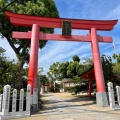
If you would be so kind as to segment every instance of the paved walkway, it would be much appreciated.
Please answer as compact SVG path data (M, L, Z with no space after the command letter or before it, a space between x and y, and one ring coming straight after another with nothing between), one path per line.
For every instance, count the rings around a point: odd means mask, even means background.
M44 94L43 97L44 102L46 103L44 107L44 110L39 112L40 113L35 114L28 118L24 118L16 119L17 120L120 120L120 111L112 111L109 107L105 108L97 108L94 100L90 99L87 96L83 101L82 97L74 97L67 93L63 95L62 94L62 93L57 94L53 93L49 93L51 94Z

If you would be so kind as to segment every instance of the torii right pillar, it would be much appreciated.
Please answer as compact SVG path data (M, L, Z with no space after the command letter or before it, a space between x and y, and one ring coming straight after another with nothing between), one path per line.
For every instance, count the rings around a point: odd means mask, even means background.
M92 53L94 63L94 67L96 82L96 86L97 90L96 97L97 106L101 107L108 106L108 102L107 95L105 87L105 85L103 73L101 60L100 55L99 47L97 37L97 33L95 28L91 28L90 33L91 35L91 39Z

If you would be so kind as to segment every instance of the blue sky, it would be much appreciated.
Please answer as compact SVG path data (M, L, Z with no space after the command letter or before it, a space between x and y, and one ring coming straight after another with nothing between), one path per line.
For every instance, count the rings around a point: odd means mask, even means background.
M56 5L58 9L60 17L63 18L70 18L81 19L100 20L109 20L120 19L120 1L118 0L55 0ZM90 43L78 42L68 42L52 41L48 41L45 47L41 50L39 50L39 59L38 66L44 68L44 73L48 72L50 65L54 63L55 62L63 62L70 61L72 60L72 56L76 54L77 55L80 57L81 61L86 57L88 58L92 58L91 48L91 44ZM102 31L96 32L99 34L105 36L112 36L115 46L116 53L120 53L120 48L119 50L120 42L120 23L119 20L117 24L112 31ZM99 43L100 51L101 55L103 54L111 56L114 53L112 47L112 43ZM9 58L10 59L16 59L15 55L13 51L10 47L6 40L4 39L5 40L0 40L0 46L6 49L6 53L5 53ZM72 34L75 35L84 35L89 34L89 32L85 30L72 30ZM61 34L62 29L55 29L55 33L58 34L58 33Z

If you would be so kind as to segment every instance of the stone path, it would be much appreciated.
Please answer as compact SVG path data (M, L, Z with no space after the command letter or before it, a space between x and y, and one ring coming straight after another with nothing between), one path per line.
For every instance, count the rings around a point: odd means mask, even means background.
M48 94L44 95L48 97L47 98L48 101L45 107L45 110L41 112L42 114L46 115L61 114L74 114L72 113L87 111L86 107L81 105L74 104L74 102L66 101L68 100L65 101L64 99L57 96L54 95L56 94Z
M44 107L44 110L39 112L40 113L35 114L28 118L24 118L18 119L16 120L120 120L120 111L113 111L108 108L109 109L102 109L102 107L100 111L100 109L96 109L95 104L92 102L91 101L88 105L88 102L85 106L85 102L84 104L82 103L86 101L77 102L82 98L78 98L79 99L78 101L76 100L77 98L71 97L72 98L67 97L67 93L65 97L61 96L62 94L55 94L49 93L51 94L44 94L43 97L44 102L46 103Z

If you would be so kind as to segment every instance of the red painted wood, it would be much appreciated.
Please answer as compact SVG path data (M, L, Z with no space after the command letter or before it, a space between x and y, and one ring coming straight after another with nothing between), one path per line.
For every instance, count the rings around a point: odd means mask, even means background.
M81 75L80 74L80 78L86 79L90 80L88 79L93 80L95 80L94 69L95 68L92 69Z
M33 24L32 31L31 42L30 57L29 64L28 79L28 84L32 85L31 86L31 95L33 91L33 88L36 88L37 82L37 76L38 62L38 56L39 42L39 25L35 24Z
M89 97L91 97L91 82L89 78L88 83L88 85Z
M84 36L76 35L72 35L71 38L66 38L61 36L61 34L47 34L40 32L39 39L40 40L53 40L57 41L55 40L62 41L71 41L76 42L74 41L79 42L91 42L91 36L89 35ZM13 38L24 39L30 39L31 37L31 32L13 32L12 36ZM97 35L97 38L98 42L112 42L112 40L113 42L112 37L103 37L99 35Z
M37 16L33 16L21 14L17 14L6 11L5 12L5 13L7 17L13 25L22 26L32 26L33 24L37 24L41 26L41 27L50 28L61 28L62 26L62 21L65 20L71 20L72 22L72 29L77 29L90 30L92 28L96 28L98 30L104 31L108 30L108 31L113 29L114 25L116 24L118 20L87 20L77 19L61 18L55 18L47 17Z
M100 55L98 41L97 40L97 36L96 29L95 28L91 28L91 38L92 40L91 44L92 48L92 52L94 64L95 76L96 80L97 92L106 92L104 80L102 67Z

